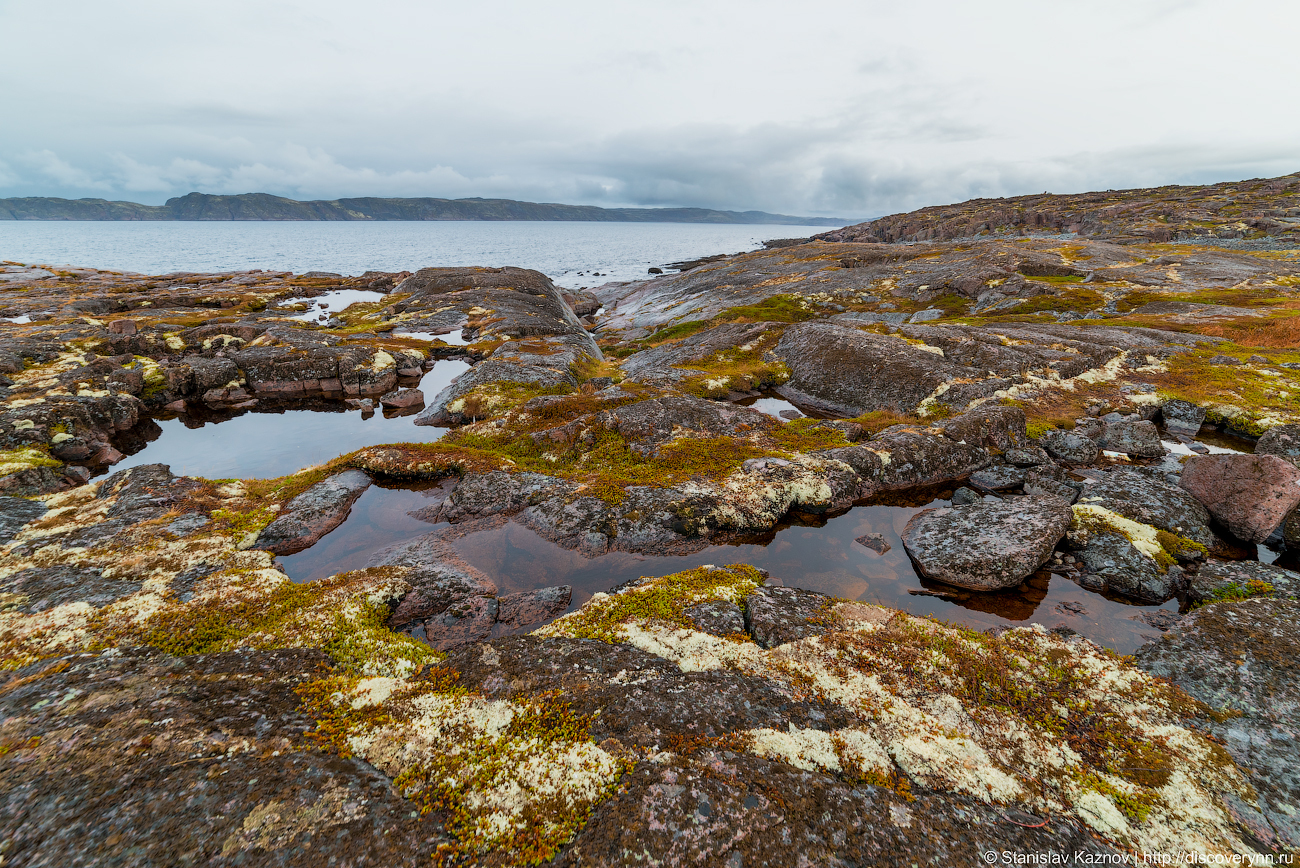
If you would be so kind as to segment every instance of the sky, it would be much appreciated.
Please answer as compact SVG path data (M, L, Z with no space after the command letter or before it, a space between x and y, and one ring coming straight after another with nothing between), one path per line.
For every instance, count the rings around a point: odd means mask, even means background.
M1092 0L1088 2L756 0L551 0L547 2L390 0L0 0L0 196L103 197L156 204L194 190L209 193L269 192L300 199L375 196L494 197L608 206L693 206L860 219L973 198L1269 177L1300 171L1299 51L1300 5L1293 0Z

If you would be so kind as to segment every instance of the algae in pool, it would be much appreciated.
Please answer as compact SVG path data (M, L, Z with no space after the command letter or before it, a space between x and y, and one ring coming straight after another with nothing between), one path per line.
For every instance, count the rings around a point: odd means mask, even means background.
M970 592L919 578L902 546L900 535L909 518L925 507L946 505L941 499L924 506L867 505L856 507L818 526L794 524L780 528L767 541L711 546L685 556L654 556L615 552L591 558L551 543L517 521L490 521L483 525L430 525L408 514L440 502L441 490L409 491L372 487L359 499L348 519L311 549L279 560L294 581L309 581L362 566L382 547L430 533L447 539L464 560L493 580L502 594L564 584L574 586L571 609L579 606L595 593L645 575L662 575L705 564L747 563L763 569L783 584L902 610L915 615L935 617L977 629L1031 623L1067 627L1106 647L1128 654L1160 632L1132 618L1140 611L1161 608L1177 611L1176 600L1159 607L1133 605L1086 591L1065 577L1040 570L1017 589L993 593ZM882 555L854 540L868 533L879 533L889 548Z

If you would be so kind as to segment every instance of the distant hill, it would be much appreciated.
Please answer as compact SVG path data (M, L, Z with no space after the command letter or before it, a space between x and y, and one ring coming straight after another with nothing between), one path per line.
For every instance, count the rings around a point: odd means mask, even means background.
M90 198L73 200L43 197L0 199L0 220L76 220L225 221L248 220L293 221L574 221L844 226L848 221L831 218L809 218L754 211L736 212L697 208L617 208L526 202L504 199L377 198L367 197L332 200L299 201L263 193L212 195L193 192L158 206Z

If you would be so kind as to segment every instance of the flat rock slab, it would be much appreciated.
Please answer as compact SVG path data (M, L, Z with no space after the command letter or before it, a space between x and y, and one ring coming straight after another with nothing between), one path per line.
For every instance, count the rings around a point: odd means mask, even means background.
M13 539L23 526L41 517L47 512L47 508L42 502L19 497L0 496L0 542L7 542Z
M498 598L499 606L497 616L498 623L517 628L538 624L556 617L564 612L570 604L573 586L565 585L538 589L506 595Z
M1210 528L1210 514L1190 492L1150 475L1129 468L1122 468L1097 475L1094 482L1087 485L1078 502L1099 506L1125 517L1193 540L1209 548L1217 547L1221 542Z
M381 405L387 408L402 409L423 406L424 402L424 394L420 389L412 388L400 388L384 394L380 399Z
M1015 490L1024 484L1026 476L1024 471L1014 466L998 465L982 469L971 474L967 483L975 490L986 493Z
M1097 444L1101 449L1125 454L1132 457L1149 458L1156 458L1165 454L1165 449L1160 440L1158 429L1152 421L1118 421L1106 423Z
M1300 503L1300 469L1278 455L1257 455L1193 455L1186 463L1180 484L1207 508L1213 517L1243 541L1262 543L1282 524L1288 513Z
M1193 602L1210 602L1225 595L1266 596L1293 599L1300 597L1300 575L1295 572L1256 561L1212 561L1202 566L1190 583L1188 595ZM1272 590L1264 591L1262 585L1268 585Z
M745 627L760 647L771 648L793 641L826 632L827 622L833 603L832 598L816 592L795 588L764 586L749 594L745 601Z
M283 514L270 523L259 535L254 547L280 555L289 555L303 550L313 545L345 520L353 504L371 484L370 477L361 470L347 470L314 485L288 503Z
M985 500L967 505L920 512L909 521L902 535L904 546L923 576L952 585L982 591L996 590L1017 585L1044 563L1069 527L1072 515L1069 503L1056 497L1027 496L1006 501Z

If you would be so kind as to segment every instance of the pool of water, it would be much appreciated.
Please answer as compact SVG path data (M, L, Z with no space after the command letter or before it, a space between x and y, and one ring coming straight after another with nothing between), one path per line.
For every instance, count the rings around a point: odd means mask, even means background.
M314 321L320 319L328 319L330 315L343 311L352 304L378 301L385 298L385 294L372 290L343 289L327 292L317 297L288 299L280 303L277 308L281 309L297 304L308 304L308 310L293 315L289 318L301 321Z
M401 415L376 411L372 416L346 409L342 401L316 401L318 409L216 412L154 420L153 427L142 425L144 447L107 470L115 471L143 464L167 463L174 474L215 478L272 478L331 460L340 455L365 446L399 442L429 442L439 439L447 429L414 425L414 410ZM440 360L422 377L419 386L428 401L471 366L461 360Z
M818 526L784 525L763 540L730 545L716 545L687 556L651 556L617 552L591 558L562 548L515 521L458 537L452 544L465 560L495 581L501 594L565 584L574 586L572 608L578 607L595 593L641 576L657 576L705 564L748 563L768 571L783 584L934 617L975 628L1040 623L1048 627L1065 626L1124 654L1159 636L1159 631L1131 618L1144 609L1177 609L1176 600L1159 607L1131 605L1083 590L1067 578L1044 571L1031 576L1020 588L994 593L969 592L920 579L903 548L900 535L908 520L924 506L865 505L857 507ZM363 566L373 553L390 544L432 532L456 532L447 525L430 525L407 514L429 505L443 492L391 490L373 487L360 499L346 522L311 549L279 560L293 580L308 581ZM879 533L890 548L881 555L854 540L868 533ZM938 499L926 506L943 506L946 502Z

